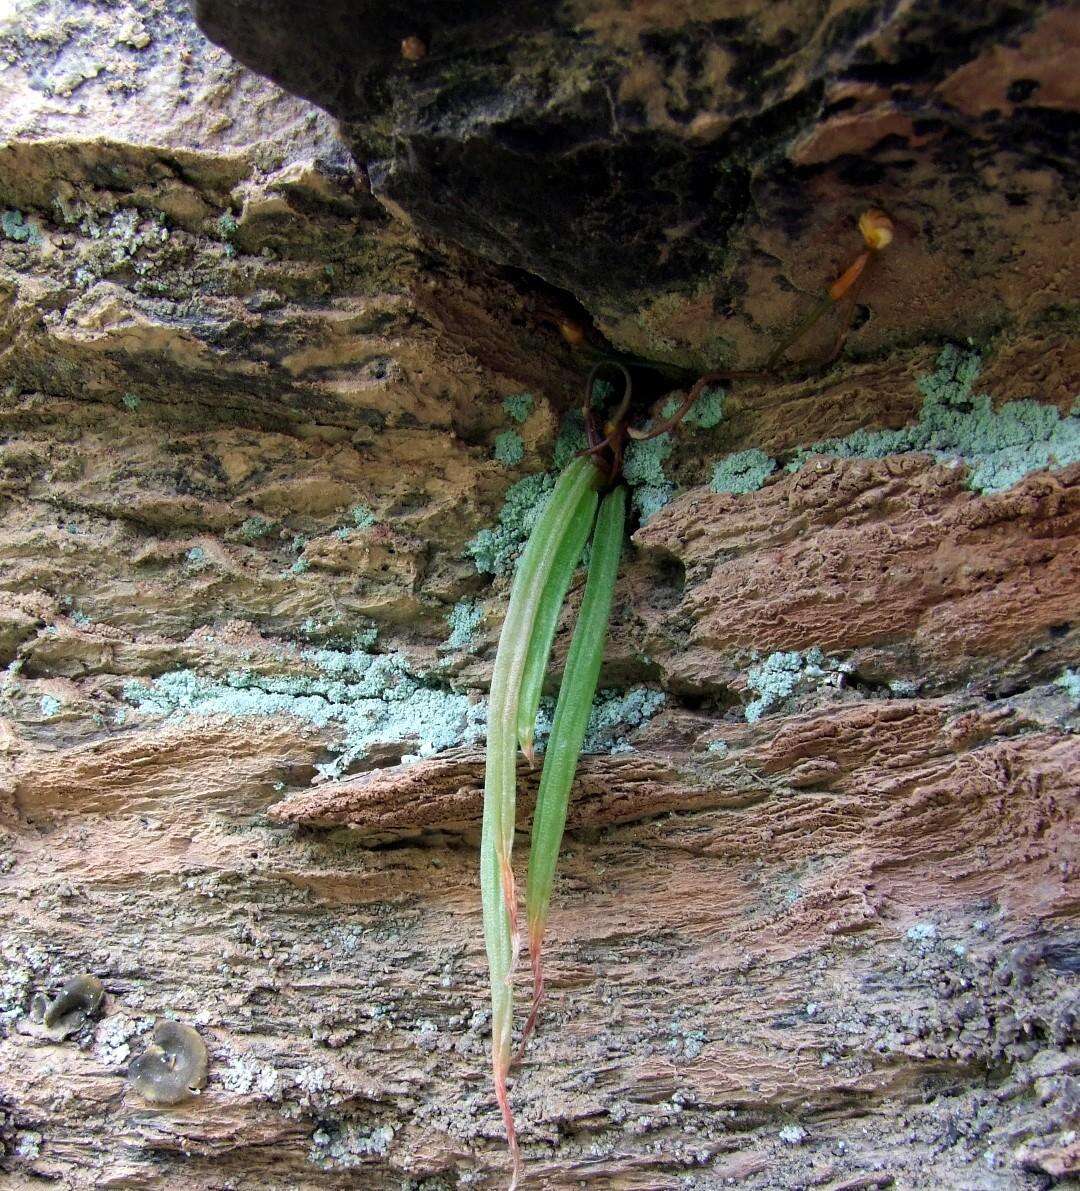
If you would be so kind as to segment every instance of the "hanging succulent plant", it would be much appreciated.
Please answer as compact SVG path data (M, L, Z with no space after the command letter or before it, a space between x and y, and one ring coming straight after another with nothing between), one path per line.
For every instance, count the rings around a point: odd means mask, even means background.
M492 1061L495 1092L504 1120L513 1163L512 1190L517 1184L522 1162L508 1092L513 1019L513 978L521 937L511 856L515 829L517 748L534 763L534 727L556 626L574 572L590 539L592 546L586 585L564 671L534 810L526 889L530 958L534 983L531 1011L523 1033L522 1048L534 1026L544 990L542 950L556 866L567 815L568 802L597 685L625 533L626 491L621 475L626 444L656 438L681 424L708 386L732 380L777 376L784 355L831 307L846 309L829 361L840 352L851 321L855 298L868 266L891 241L894 227L886 214L871 209L858 221L865 249L770 355L762 370L715 371L700 378L668 415L656 407L643 427L630 426L631 375L621 359L610 353L589 373L582 410L589 446L566 466L536 522L519 561L498 646L490 693L481 858L481 887L492 1004ZM601 427L592 403L594 382L603 369L621 377L620 404Z

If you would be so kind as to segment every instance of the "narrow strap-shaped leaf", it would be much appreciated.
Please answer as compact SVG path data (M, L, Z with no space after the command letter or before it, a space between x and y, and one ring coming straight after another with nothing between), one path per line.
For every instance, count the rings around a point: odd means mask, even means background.
M552 646L559 618L572 578L592 529L599 497L594 491L579 507L565 535L538 607L525 665L520 692L518 718L518 738L522 749L531 764L534 760L533 745L535 723Z
M516 1176L520 1163L513 1119L507 1096L506 1079L509 1068L513 1002L510 981L516 953L516 902L510 860L515 822L517 719L521 682L537 610L563 540L581 504L591 499L600 476L595 466L586 458L577 458L564 469L547 504L537 520L518 565L499 642L490 690L480 872L484 926L492 999L492 1066L496 1093L505 1124Z
M507 854L512 843L515 782L516 722L522 676L537 610L562 540L580 502L595 488L596 469L586 458L574 459L560 475L554 490L531 533L517 567L493 669L489 702L487 763L484 794L498 791L502 796L493 808L497 847ZM510 793L510 804L505 803L506 790ZM509 818L501 812L508 808Z
M587 458L575 458L563 471L548 502L534 526L517 567L493 669L489 700L487 761L485 777L485 799L495 797L492 820L496 830L496 847L502 860L509 856L513 839L516 781L517 716L522 678L537 611L562 541L580 503L594 490L600 474Z
M540 956L557 859L564 830L570 791L578 764L599 675L623 540L625 521L625 489L620 487L604 497L594 531L588 577L560 688L551 735L547 747L533 823L526 892L526 900L534 978L534 1011L530 1018L531 1027L543 985Z

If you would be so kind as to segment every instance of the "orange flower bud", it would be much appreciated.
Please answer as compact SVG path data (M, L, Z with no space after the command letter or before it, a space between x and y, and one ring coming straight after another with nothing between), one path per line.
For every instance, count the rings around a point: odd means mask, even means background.
M423 40L415 36L408 36L402 40L400 49L402 57L408 61L416 62L421 60L427 55L427 47Z
M874 251L879 251L889 246L893 238L893 224L891 220L885 213L878 209L869 209L858 219L859 227L867 247Z

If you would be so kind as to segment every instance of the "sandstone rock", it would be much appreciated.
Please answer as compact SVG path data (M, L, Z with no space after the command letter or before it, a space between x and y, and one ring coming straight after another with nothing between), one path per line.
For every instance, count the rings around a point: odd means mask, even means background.
M901 340L898 324L956 337L1004 319L1028 323L1067 294L1076 269L1055 251L1075 234L1065 144L1076 99L1068 47L1078 39L1075 15L1055 3L1036 10L997 2L964 9L930 1L881 13L870 2L850 5L615 4L596 0L551 8L526 2L474 4L467 15L428 6L330 0L312 14L280 0L254 11L238 0L197 0L195 11L204 30L244 62L334 113L376 190L423 230L570 292L619 346L644 355L715 367L732 350L744 366L764 355L760 329L779 330L827 272L857 251L852 222L867 204L887 208L903 230L868 299L873 312L855 342L869 352ZM420 36L429 52L418 62L401 55L402 39Z
M1078 649L1077 368L1068 137L1074 120L1073 15L1063 6L633 4L475 5L451 24L440 5L239 5L202 0L198 19L247 61L328 107L290 96L207 43L182 5L45 0L0 17L0 1037L0 1169L13 1186L195 1188L500 1185L507 1163L488 1079L486 986L477 879L484 701L515 550L570 433L591 351L633 352L639 419L712 363L756 363L859 247L854 218L871 201L891 211L899 234L869 277L847 352L828 370L808 366L835 335L833 322L792 355L807 367L711 394L691 424L636 458L635 512L603 674L609 735L581 764L554 897L545 1013L512 1087L532 1185L548 1187L1029 1187L1074 1173ZM147 1105L126 1090L125 1072L163 1016L192 1023L210 1051L202 1094L176 1107ZM1017 470L982 486L978 451L916 439L944 355L971 383L951 387L949 417L991 428ZM33 993L93 971L106 990L104 1016L61 1044L21 1030ZM480 570L480 532L497 533L506 566ZM521 767L520 829L525 833L537 776ZM553 682L565 655L578 581L556 642Z

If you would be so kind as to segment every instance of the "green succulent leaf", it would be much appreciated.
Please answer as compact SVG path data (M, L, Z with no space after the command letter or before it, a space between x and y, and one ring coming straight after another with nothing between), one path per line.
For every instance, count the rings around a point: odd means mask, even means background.
M566 533L540 601L530 642L521 687L518 718L518 737L522 750L532 764L534 729L550 654L561 610L575 570L580 560L594 522L599 496L594 492L578 508Z
M516 1174L520 1165L513 1120L505 1083L509 1069L513 1005L511 978L518 948L516 899L511 861L516 807L516 758L519 704L523 677L538 610L566 537L583 505L594 504L599 472L587 456L573 459L560 475L550 499L535 524L518 565L494 665L489 702L487 754L480 871L483 914L492 1003L492 1064L496 1093L504 1119Z
M543 990L541 954L556 865L565 826L570 791L576 772L600 672L623 541L626 513L626 490L621 486L604 497L597 520L586 587L566 663L545 758L533 823L526 892L526 905L534 983L533 1009L526 1027L526 1038L532 1026Z

